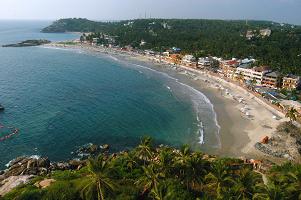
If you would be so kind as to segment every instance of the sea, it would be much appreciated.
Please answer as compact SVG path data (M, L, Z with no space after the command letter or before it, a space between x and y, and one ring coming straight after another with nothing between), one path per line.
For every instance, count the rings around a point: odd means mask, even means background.
M74 156L73 152L80 147L89 143L100 144L109 144L113 152L134 148L144 136L151 136L155 144L163 144L178 147L184 144L189 144L193 149L204 151L220 147L219 134L219 127L213 105L201 91L195 89L178 78L142 63L127 61L111 55L101 54L96 55L79 50L69 50L57 48L34 47L6 48L0 47L0 104L6 108L0 114L0 170L11 160L19 156L44 156L53 161L72 159ZM40 33L41 29L49 25L51 21L0 21L0 45L15 43L29 39L47 39L53 41L64 41L79 38L79 34L73 33Z

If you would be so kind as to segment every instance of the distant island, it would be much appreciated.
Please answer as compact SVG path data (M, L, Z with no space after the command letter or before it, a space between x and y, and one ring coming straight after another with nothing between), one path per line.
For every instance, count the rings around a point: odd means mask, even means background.
M46 40L41 39L39 40L27 40L14 44L1 45L3 46L1 47L23 47L38 46L50 43L52 41Z

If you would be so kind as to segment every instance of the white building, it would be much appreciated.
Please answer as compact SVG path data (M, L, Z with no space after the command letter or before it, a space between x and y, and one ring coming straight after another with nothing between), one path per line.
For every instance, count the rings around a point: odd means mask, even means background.
M249 40L251 40L255 35L253 31L254 30L248 30L246 34L246 38Z
M196 58L192 55L186 55L182 58L182 62L186 64L193 64L191 63L196 62Z
M256 85L260 85L261 87L263 79L265 74L271 72L270 68L268 67L266 67L262 66L264 67L260 67L248 68L239 67L236 69L235 76L236 78L240 76L241 74L243 77L244 81L249 81L256 80Z
M267 28L268 29L261 29L260 31L260 35L263 37L269 37L270 36L272 32L271 29Z
M199 66L202 67L210 67L212 64L212 60L210 58L206 57L201 57L203 58L199 58L198 63Z

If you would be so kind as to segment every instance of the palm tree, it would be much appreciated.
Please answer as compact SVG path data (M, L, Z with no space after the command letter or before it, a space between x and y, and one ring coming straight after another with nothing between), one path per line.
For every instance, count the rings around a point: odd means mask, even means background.
M285 187L286 191L288 192L291 199L301 199L301 166L296 166L296 169L292 172L288 172L287 176L289 180L289 184Z
M175 168L178 172L178 174L177 175L181 177L185 176L184 168L186 165L188 158L189 160L191 150L189 146L190 145L183 145L181 148L180 152L178 154L175 159L176 163L175 161Z
M239 72L237 76L238 77L236 77L239 82L240 83L244 81L244 77L242 72Z
M151 160L153 156L152 145L152 141L150 137L144 137L141 141L141 142L136 149L138 158L142 160L143 160L144 166L146 163L147 162Z
M223 198L223 190L225 186L230 187L230 186L235 184L235 180L231 177L227 171L225 164L222 160L218 160L218 161L213 163L212 166L211 172L207 175L206 174L205 179L208 183L207 186L214 189L217 195L218 200L219 199Z
M298 112L294 107L291 107L287 112L285 116L286 117L290 119L290 123L292 123L292 122L297 120L297 116Z
M284 192L280 186L272 183L269 183L265 188L265 192L257 193L254 195L253 199L256 200L276 200L285 199L285 197L286 197Z
M251 86L252 90L257 83L257 80L254 78L250 81Z
M142 194L144 194L152 190L152 189L157 190L158 190L157 186L158 186L160 179L165 177L165 176L162 172L158 172L153 164L151 164L146 167L142 167L144 172L142 177L140 177L138 181L134 184L138 185L142 185L144 188Z
M252 199L252 198L256 192L257 191L259 190L259 187L263 187L263 183L262 176L259 174L248 169L244 169L240 171L240 172L238 180L234 187L238 192L237 194L242 198L245 199Z
M94 159L89 159L88 164L88 170L90 174L91 175L89 175L91 179L81 191L81 195L83 199L94 199L93 197L97 196L97 200L104 200L105 198L105 194L108 193L112 193L114 190L114 184L109 176L109 161L105 159L103 155L101 155Z
M159 149L158 160L158 166L162 172L163 172L167 175L170 174L174 164L174 158L175 156L171 149L164 147Z
M202 158L202 155L197 153L193 153L191 157L188 158L184 166L183 172L184 171L183 181L187 183L186 184L187 190L191 185L192 189L195 189L195 186L203 181L203 178L206 173L206 170L205 163Z
M172 194L169 190L168 192L168 188L164 182L162 184L161 182L155 190L155 188L151 190L151 194L150 192L151 197L155 200L162 200L171 199Z
M128 159L126 159L127 165L127 167L131 172L133 169L137 164L136 160L134 159L132 155L128 155L126 158Z

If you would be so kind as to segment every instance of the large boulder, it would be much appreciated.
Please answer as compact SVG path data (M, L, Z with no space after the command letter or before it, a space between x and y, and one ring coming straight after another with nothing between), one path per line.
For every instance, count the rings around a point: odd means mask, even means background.
M11 176L5 179L0 182L0 197L3 196L9 192L14 188L22 184L25 184L33 178L35 176L27 175L23 175L21 176Z

